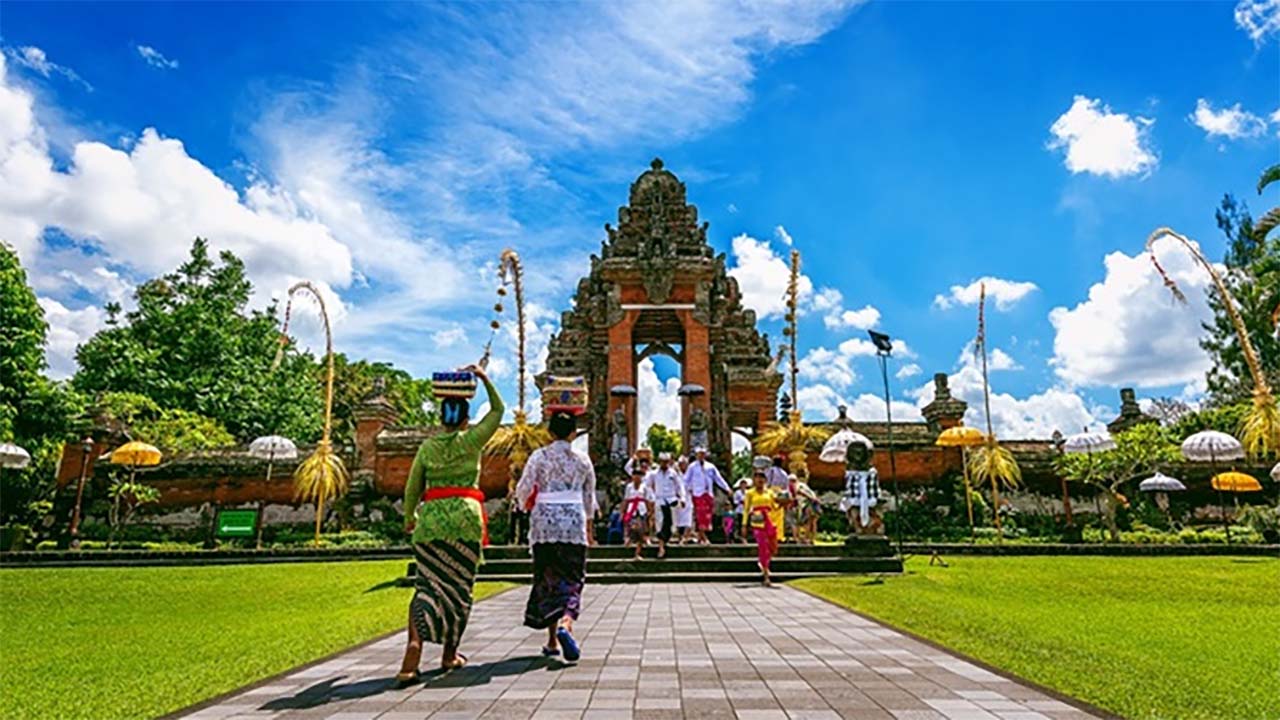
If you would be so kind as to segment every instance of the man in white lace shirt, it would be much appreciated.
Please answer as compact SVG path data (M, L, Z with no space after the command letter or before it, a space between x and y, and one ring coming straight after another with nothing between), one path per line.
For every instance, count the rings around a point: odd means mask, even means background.
M670 452L661 452L658 457L658 466L651 470L646 480L653 492L659 511L661 526L659 533L659 558L665 557L666 548L675 526L673 509L684 506L688 501L682 475L672 465L672 458Z
M543 651L546 656L558 655L562 649L565 659L572 662L579 658L579 649L572 635L573 622L578 618L585 579L587 546L594 542L591 520L596 512L596 479L590 460L572 450L571 442L576 432L576 419L568 412L555 412L547 424L555 441L530 455L516 490L516 500L522 506L531 505L529 539L534 568L532 588L525 612L525 626L548 630L548 642Z
M723 490L726 494L731 493L731 489L716 467L706 459L707 451L705 447L696 447L694 461L689 464L684 476L685 485L689 495L692 499L698 544L705 544L709 542L707 535L712 525L714 510L714 492L717 487Z

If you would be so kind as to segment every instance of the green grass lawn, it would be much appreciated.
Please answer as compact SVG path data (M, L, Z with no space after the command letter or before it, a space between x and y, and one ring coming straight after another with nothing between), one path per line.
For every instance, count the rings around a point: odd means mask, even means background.
M1030 680L1133 719L1273 719L1280 717L1280 560L1265 558L1200 557L1121 558L1095 557L988 557L952 556L949 568L929 567L925 558L910 559L905 576L885 578L882 583L863 577L800 580L794 585Z
M168 568L0 569L0 717L12 720L31 718L149 718L172 711L357 644L404 626L410 590L390 584L405 572L405 560L371 562L315 563ZM477 586L477 598L492 594L507 586L485 582Z

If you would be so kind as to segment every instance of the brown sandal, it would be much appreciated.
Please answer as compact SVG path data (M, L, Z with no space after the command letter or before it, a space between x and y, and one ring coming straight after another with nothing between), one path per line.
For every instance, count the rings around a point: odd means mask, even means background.
M460 669L466 665L468 661L466 656L461 653L456 653L454 660L450 663L442 663L441 668L447 671Z

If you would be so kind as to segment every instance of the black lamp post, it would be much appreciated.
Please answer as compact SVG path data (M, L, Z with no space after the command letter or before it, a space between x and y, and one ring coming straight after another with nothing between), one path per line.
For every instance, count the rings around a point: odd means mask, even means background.
M892 352L892 343L889 335L872 330L868 330L871 341L875 347L882 374L886 407L886 419L887 441L890 465L890 475L894 489L895 511L894 531L898 554L902 556L902 511L900 499L900 490L898 478L896 471L896 461L893 440L893 430L891 408L891 398L887 370L887 364Z
M78 549L80 544L79 539L79 528L81 517L83 493L86 480L88 462L94 446L93 438L87 436L82 441L82 465L78 481L75 503L69 531L71 549Z

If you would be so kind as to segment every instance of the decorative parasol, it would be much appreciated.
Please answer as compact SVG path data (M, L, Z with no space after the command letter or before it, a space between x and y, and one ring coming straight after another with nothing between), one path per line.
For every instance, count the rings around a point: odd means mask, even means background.
M9 443L0 443L0 475L2 475L4 469L20 469L26 467L30 462L30 455L25 449L15 444Z
M1251 476L1237 471L1229 471L1214 476L1211 481L1212 488L1221 492L1237 493L1262 491L1262 487L1258 480Z
M137 467L158 465L163 457L161 451L156 447L146 443L135 441L131 441L119 447L110 454L109 461L114 464L130 466L130 483L135 481Z
M297 459L298 451L295 443L286 437L275 435L270 435L257 438L249 445L248 452L250 457L267 460L269 463L275 460L288 460Z
M934 444L941 447L960 447L962 454L963 476L967 513L971 531L971 540L976 540L976 532L974 523L971 490L971 485L969 473L968 451L970 447L985 445L987 436L976 428L961 425L943 430Z
M684 397L699 396L705 394L705 389L702 385L693 383L688 383L681 386L678 391L679 396Z
M1181 446L1182 455L1189 460L1207 462L1230 461L1244 458L1244 450L1242 444L1235 437L1219 431L1205 430L1194 434L1185 439Z
M1153 476L1142 481L1139 485L1139 491L1146 492L1165 493L1170 492L1185 491L1186 487L1181 481L1158 472L1156 472Z
M292 460L297 458L299 452L294 442L286 437L275 435L257 437L249 444L248 453L250 457L267 460L267 471L265 481L269 487L271 481L274 461L278 459L283 460ZM256 522L256 547L261 549L261 542L263 521L262 514L264 501L259 500Z
M848 447L855 443L861 443L869 450L873 449L873 443L865 436L846 428L838 431L827 440L822 448L819 458L822 462L837 463L843 463L847 455Z
M616 397L635 397L638 393L637 389L635 386L627 384L618 384L620 385L615 385L610 388L610 395Z
M131 441L115 449L110 455L109 461L114 464L125 465L134 467L158 465L162 458L162 453L158 448L146 443L135 441Z
M1084 432L1072 435L1064 439L1063 452L1070 454L1085 454L1090 455L1095 452L1105 452L1116 448L1116 444L1110 435L1104 432L1092 432L1085 428Z
M0 468L15 469L20 469L25 467L29 464L31 459L27 450L13 443L0 443Z

